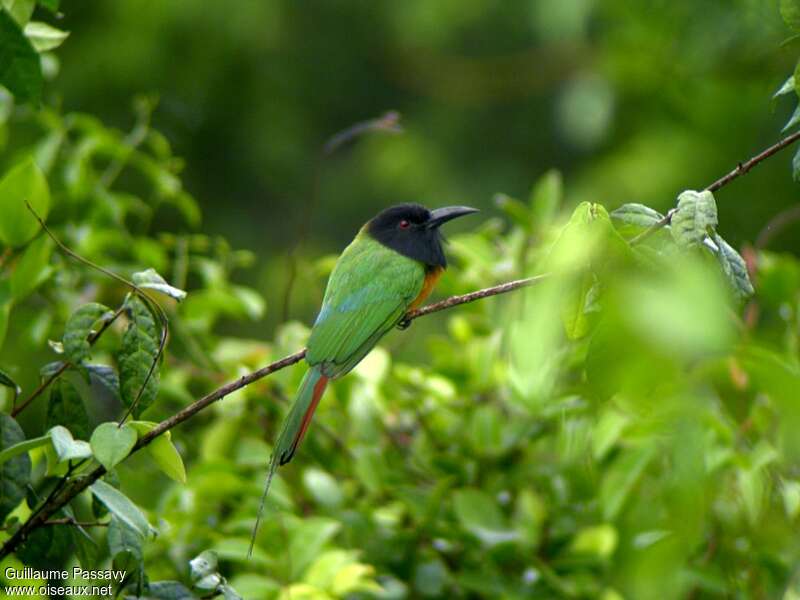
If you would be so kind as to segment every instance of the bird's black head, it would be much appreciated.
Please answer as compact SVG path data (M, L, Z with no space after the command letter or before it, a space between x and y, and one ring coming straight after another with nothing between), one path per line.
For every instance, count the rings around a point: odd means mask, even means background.
M439 228L442 224L454 218L476 212L477 209L460 206L456 206L430 210L418 204L400 204L384 210L366 224L366 232L377 241L401 254L430 266L446 267L446 260L442 244L444 240Z

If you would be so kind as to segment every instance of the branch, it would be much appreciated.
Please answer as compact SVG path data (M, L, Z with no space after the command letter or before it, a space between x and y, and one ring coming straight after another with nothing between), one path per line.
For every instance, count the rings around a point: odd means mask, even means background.
M131 454L141 450L159 436L183 422L222 398L275 372L299 362L305 357L306 350L302 349L296 352L229 383L208 394L161 422L140 438L132 449ZM55 494L7 540L0 551L0 560L15 550L35 530L50 523L50 518L75 497L82 492L106 473L105 467L99 466L86 475L72 479ZM412 311L407 314L405 320L409 322L415 319L447 309L481 299L510 292L520 288L534 285L545 279L547 274L513 281L461 295L451 297Z
M779 141L743 163L739 163L732 171L710 184L705 189L713 193L725 186L735 179L747 173L755 166L785 148L791 145L800 138L800 130ZM652 225L629 241L630 245L635 245L643 241L660 229L670 224L673 215L676 209L672 208L661 220Z

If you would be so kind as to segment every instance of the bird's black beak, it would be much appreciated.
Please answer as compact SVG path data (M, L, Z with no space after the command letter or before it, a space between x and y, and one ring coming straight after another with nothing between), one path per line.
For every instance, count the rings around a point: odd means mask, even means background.
M446 222L458 217L478 212L480 211L474 208L463 206L453 206L435 209L431 211L431 215L429 219L425 224L426 228L430 229L439 227Z

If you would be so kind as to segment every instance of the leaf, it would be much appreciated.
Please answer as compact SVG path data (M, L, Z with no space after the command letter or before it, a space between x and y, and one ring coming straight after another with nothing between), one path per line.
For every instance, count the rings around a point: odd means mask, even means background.
M577 532L570 545L570 551L576 554L586 554L594 556L600 559L607 559L613 554L618 544L619 534L614 526L610 524L602 524L583 528Z
M148 378L148 376L158 354L160 331L152 314L142 300L135 296L131 296L126 303L129 320L129 324L123 336L118 358L121 396L124 404L129 408L140 397L133 416L138 417L154 402L158 391L159 372L157 364Z
M795 90L795 76L793 75L786 80L778 90L774 93L773 98L776 98L790 93Z
M60 0L38 0L38 4L46 8L52 13L57 13L60 4Z
M745 262L741 255L720 236L715 233L714 241L718 249L716 255L725 274L728 278L735 293L741 298L746 298L754 295L754 289L750 280L748 270Z
M0 10L0 84L6 87L19 102L31 102L38 105L41 95L43 81L39 56L19 25L6 10Z
M31 21L25 26L24 33L31 43L37 52L45 52L59 47L69 35L69 33L58 29L44 22L36 21Z
M94 457L109 471L128 456L136 443L137 437L136 430L126 424L120 427L114 422L107 422L97 426L91 436L90 443Z
M146 518L139 508L124 494L102 480L97 480L90 487L92 494L101 502L115 515L122 521L146 539L149 533L151 528Z
M145 448L145 452L147 452L163 472L172 479L180 483L186 483L186 474L184 465L181 457L171 440L171 432L167 431L162 434L150 442ZM145 421L132 421L128 424L138 432L140 437L151 430L156 426L156 423Z
M795 30L800 30L800 0L780 0L780 12L783 19L787 26Z
M7 373L0 369L0 385L10 388L14 391L15 399L21 393L21 389L19 385L14 381L11 378Z
M299 577L317 557L325 545L341 528L341 524L330 519L318 517L304 518L293 529L288 551L292 555L291 572L293 579Z
M194 558L189 561L192 582L198 581L209 575L218 572L218 560L217 555L214 551L206 550Z
M108 528L107 543L110 555L116 568L122 569L129 573L139 570L143 567L143 546L145 539L138 531L116 516L112 515Z
M134 273L132 277L132 282L139 287L145 289L151 289L166 295L178 301L182 301L186 297L187 293L183 290L179 289L168 284L154 269L151 268L141 272Z
M687 247L699 245L713 228L717 227L717 209L713 194L706 190L699 192L688 190L679 195L677 209L671 220L671 232L674 240L682 247Z
M113 367L107 365L97 364L86 364L85 367L89 374L92 385L98 385L103 387L117 399L120 400L120 395L119 378L117 373Z
M52 385L45 423L45 427L49 429L58 425L62 425L71 431L73 435L80 439L88 439L91 431L89 423L89 418L82 399L76 388L69 382L63 379L59 379Z
M795 153L792 160L792 177L795 182L800 183L800 148Z
M799 123L800 123L800 104L798 104L787 123L783 127L781 131L784 132L788 131Z
M48 236L43 235L30 243L17 263L10 278L12 296L17 303L23 300L50 277L54 270L49 263L53 248L53 242Z
M628 450L618 458L606 472L600 490L600 498L603 515L605 520L612 521L616 519L633 489L640 479L645 469L655 454L655 447L650 446L642 448L635 448Z
M7 331L10 314L13 303L13 301L10 282L6 279L0 279L0 347L2 347Z
M41 226L26 205L26 200L42 220L46 219L50 206L50 197L47 182L43 174L33 160L29 157L8 171L0 182L0 236L0 242L16 247L26 244L38 233ZM0 52L0 65L4 64ZM0 22L4 13L0 12Z
M193 595L189 589L179 582L175 581L157 581L149 584L147 591L146 598L160 600L194 600L198 597Z
M642 229L646 229L654 225L664 218L664 215L653 209L645 205L637 203L630 203L622 205L610 213L612 220L620 223Z
M25 496L25 488L29 481L31 473L31 461L27 454L19 453L4 460L0 466L0 524L10 514ZM15 420L8 415L0 412L0 455L7 450L19 445L25 441L24 433Z
M90 445L84 441L74 439L70 431L61 425L57 425L48 431L51 441L59 462L82 459L91 457L92 453Z
M4 8L20 26L24 26L28 21L30 19L35 8L36 0L3 0L0 3L0 8Z
M518 539L519 535L516 531L508 527L495 501L485 492L478 489L466 488L455 491L453 495L453 507L455 514L463 529L467 531L476 537L488 547Z
M507 195L502 193L494 195L494 204L501 210L513 221L518 225L526 229L530 228L531 218L527 206L518 200Z
M25 454L32 449L49 444L51 441L49 434L46 435L25 440L8 447L4 447L0 452L0 465L1 465L18 455Z
M94 569L100 560L100 549L94 539L80 527L71 527L70 532L72 536L72 543L75 550L75 555L80 565L85 569Z
M21 544L17 552L18 557L27 565L40 569L50 568L54 565L61 565L70 553L72 539L69 525L57 525L35 529L25 542Z
M80 307L71 315L67 321L63 338L64 353L71 363L78 365L89 357L90 345L88 338L92 331L92 327L97 321L109 319L115 314L107 307L98 303L89 303Z
M558 212L563 196L563 185L561 173L556 170L549 170L537 180L531 191L529 199L532 222L535 230L542 231L553 222Z
M565 332L568 338L572 340L583 338L589 331L590 322L587 315L592 309L592 305L597 294L597 279L589 270L581 274L578 284L572 284L566 292L560 308L561 317Z

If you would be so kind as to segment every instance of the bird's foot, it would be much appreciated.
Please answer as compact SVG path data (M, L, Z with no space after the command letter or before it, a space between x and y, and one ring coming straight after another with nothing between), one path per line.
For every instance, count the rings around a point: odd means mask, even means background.
M412 321L408 316L404 316L397 324L397 328L401 330L406 330L411 325Z

